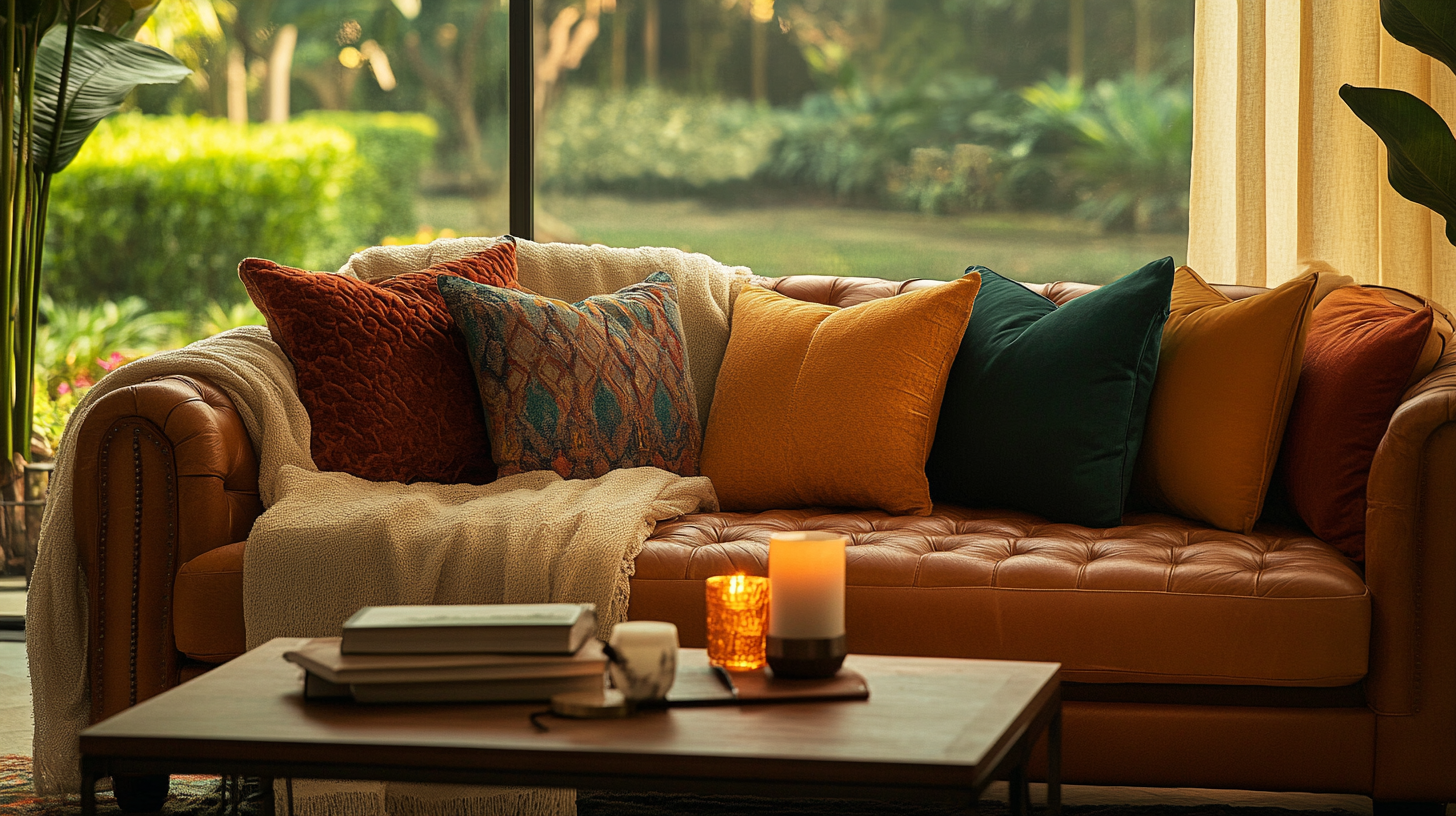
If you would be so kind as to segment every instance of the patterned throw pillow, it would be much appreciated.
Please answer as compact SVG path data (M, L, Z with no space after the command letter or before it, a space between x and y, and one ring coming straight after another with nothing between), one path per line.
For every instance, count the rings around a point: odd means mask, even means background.
M496 477L480 403L471 396L472 375L464 344L434 283L438 276L503 286L516 286L515 244L507 240L479 253L373 283L340 274L309 272L258 259L243 260L238 272L255 304L265 316L271 334L295 367L300 398L311 419L311 453L320 470L345 472L374 481L465 483L486 484Z
M596 478L615 468L654 466L685 476L697 476L701 442L694 392L688 368L675 285L668 275L658 271L639 284L572 304L542 296L446 277L438 278L439 290L464 335L486 415L493 454L501 476L549 468L565 478Z

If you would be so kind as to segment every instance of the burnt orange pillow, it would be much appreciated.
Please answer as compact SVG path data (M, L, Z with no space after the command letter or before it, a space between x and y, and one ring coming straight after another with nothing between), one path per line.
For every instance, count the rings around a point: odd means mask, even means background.
M1357 561L1363 561L1367 483L1375 452L1410 380L1420 371L1424 351L1433 336L1434 312L1429 304L1393 302L1392 295L1378 288L1346 287L1331 294L1313 310L1302 371L1286 434L1279 467L1291 506L1315 534Z
M1309 316L1316 297L1318 274L1309 274L1264 293L1233 302L1201 279L1192 269L1177 269L1135 480L1135 492L1155 507L1235 532L1249 533L1260 515L1273 472L1299 376Z
M507 241L468 257L372 283L339 274L308 272L257 259L246 259L238 270L250 296L266 318L269 330L295 366L300 398L311 419L311 453L320 470L344 472L375 481L462 483L486 483L496 478L486 427L464 341L437 289L436 278L445 274L496 286L516 288L515 245Z
M824 505L883 509L889 513L926 515L932 506L925 469L948 376L969 320L981 277L973 272L951 283L845 308L802 302L756 287L746 288L735 301L728 347L720 371L702 450L701 472L711 479L724 510L756 510Z
M1451 313L1439 304L1395 288L1376 285L1362 285L1362 289L1377 291L1392 305L1410 311L1419 311L1425 308L1432 309L1432 321L1430 331L1406 387L1414 386L1434 369L1456 333L1456 324Z

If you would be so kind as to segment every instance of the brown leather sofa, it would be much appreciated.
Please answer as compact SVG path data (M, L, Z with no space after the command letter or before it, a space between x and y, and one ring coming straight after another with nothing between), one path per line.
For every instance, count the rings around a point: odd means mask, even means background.
M1072 783L1357 793L1385 802L1456 802L1456 352L1448 352L1434 372L1407 394L1380 447L1370 481L1366 567L1362 570L1308 532L1265 524L1249 535L1231 534L1167 515L1129 515L1117 529L1085 529L1011 511L940 506L927 518L831 509L694 515L660 524L635 564L630 616L675 621L687 646L704 644L704 578L726 573L766 574L768 535L775 530L819 529L845 532L850 540L847 613L850 648L855 652L1059 661L1066 681L1064 779ZM113 393L96 404L79 436L75 521L90 592L90 676L93 718L103 718L242 652L242 554L251 524L262 509L257 493L257 462L243 425L226 395L206 381L171 376ZM796 298L845 306L934 283L794 276L761 281ZM1092 289L1080 283L1033 286L1060 303ZM1225 286L1234 298L1263 290Z

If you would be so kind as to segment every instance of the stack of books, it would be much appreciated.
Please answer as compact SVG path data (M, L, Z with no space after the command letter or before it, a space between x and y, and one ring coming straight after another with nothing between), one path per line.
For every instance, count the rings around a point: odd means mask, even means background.
M515 604L364 607L344 624L342 638L321 638L308 641L284 657L305 669L306 699L351 697L358 702L388 703L511 701L544 701L558 693L602 690L607 661L601 645L593 636L596 629L595 607L590 604Z

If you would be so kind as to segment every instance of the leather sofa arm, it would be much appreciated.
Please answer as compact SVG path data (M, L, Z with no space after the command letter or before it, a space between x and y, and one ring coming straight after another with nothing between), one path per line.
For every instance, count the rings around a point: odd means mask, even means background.
M1411 389L1396 412L1376 453L1367 490L1366 579L1372 595L1371 665L1366 684L1368 705L1380 716L1377 728L1376 798L1420 799L1425 788L1456 764L1456 616L1456 351L1448 351L1432 374Z
M262 508L258 495L258 461L244 424L225 392L201 378L177 376L155 379L110 393L95 403L78 434L73 508L79 559L86 573L89 612L88 667L93 722L178 684L179 658L173 635L172 591L179 567L201 553L245 539Z
M1456 354L1448 354L1433 372L1410 391L1394 415L1374 459L1367 491L1366 577L1373 599L1371 674L1367 685L1372 705L1383 714L1413 714L1420 710L1420 640L1433 634L1430 627L1444 622L1431 620L1432 591L1439 593L1456 586L1456 560L1446 564L1443 556L1456 553L1456 424ZM1442 627L1448 635L1456 635L1456 618L1448 618ZM1455 642L1448 636L1443 645Z

